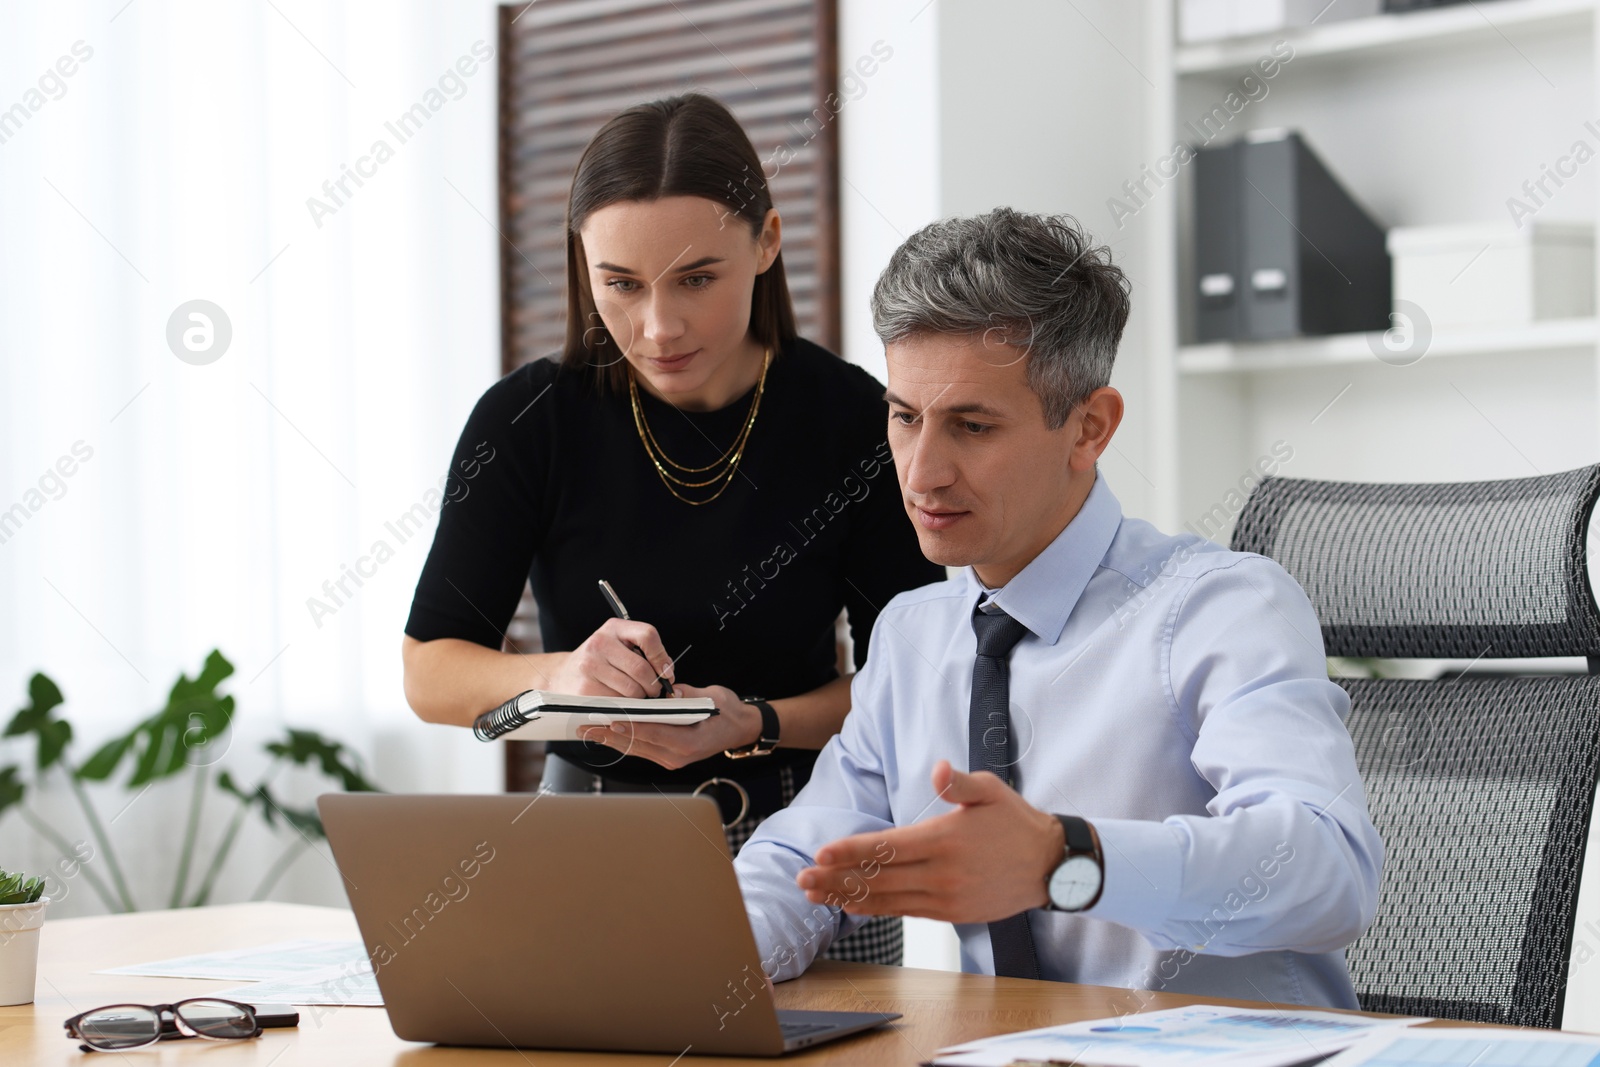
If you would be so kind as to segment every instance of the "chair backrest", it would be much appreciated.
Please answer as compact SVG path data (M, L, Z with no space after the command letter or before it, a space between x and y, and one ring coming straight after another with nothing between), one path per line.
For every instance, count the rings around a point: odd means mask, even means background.
M1377 915L1370 929L1346 952L1362 1008L1368 1010L1553 1028L1560 1025L1583 859L1600 756L1600 677L1461 678L1451 681L1343 679L1353 704L1349 724L1373 820L1385 842L1386 856Z
M1274 558L1300 582L1317 611L1329 656L1401 658L1600 656L1600 614L1586 574L1585 537L1600 485L1600 464L1554 475L1495 482L1424 484L1357 484L1268 477L1253 491L1233 531L1232 548Z
M1346 953L1363 1009L1546 1027L1560 1026L1581 873L1600 761L1600 675L1560 677L1468 676L1436 680L1340 679L1353 703L1348 722L1374 822L1386 844L1384 879L1376 921ZM1581 656L1600 666L1600 617L1587 575L1585 541L1600 486L1599 465L1549 476L1501 482L1423 485L1374 485L1268 478L1253 493L1236 527L1231 547L1273 557L1301 583L1317 612L1329 656L1458 659Z

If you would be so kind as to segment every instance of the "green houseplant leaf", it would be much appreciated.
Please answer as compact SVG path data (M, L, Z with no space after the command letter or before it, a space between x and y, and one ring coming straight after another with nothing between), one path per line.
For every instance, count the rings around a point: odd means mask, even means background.
M212 650L195 679L182 674L174 684L165 707L136 725L127 735L108 741L79 769L79 778L102 781L114 774L129 752L136 752L134 769L126 784L130 789L176 774L189 765L189 754L223 735L229 727L235 705L234 697L217 695L215 688L235 671L233 665L217 650Z
M265 747L268 752L301 766L315 762L324 775L339 781L343 789L350 792L379 791L361 772L353 756L347 757L345 748L341 743L329 740L313 731L288 729L286 733L287 741L268 743Z
M78 777L85 780L101 781L109 777L136 739L136 735L131 734L114 739L101 746L78 770Z
M36 672L30 680L28 688L30 703L15 714L5 729L3 736L12 737L31 735L35 736L37 768L42 772L59 761L66 746L72 739L72 726L65 720L52 717L52 711L65 701L58 686L44 674Z
M74 737L71 725L65 720L53 717L52 712L65 701L60 688L43 673L35 673L28 683L29 705L16 712L2 736L34 736L36 743L36 762L40 776L56 764L61 767L93 833L101 845L108 869L117 888L117 896L113 898L98 879L92 876L85 878L112 910L134 911L133 900L104 830L79 779L79 773L67 758L65 750ZM21 804L26 787L17 777L18 767L9 767L0 772L0 814L15 805L26 822L66 854L71 851L62 835Z
M221 772L217 783L220 788L234 796L247 806L256 807L269 827L277 828L280 820L286 825L299 831L308 838L322 840L326 835L320 820L313 809L297 809L282 803L273 795L265 782L258 784L254 790L247 792L241 789L227 772Z
M24 798L27 786L19 779L19 768L13 765L0 768L0 816L13 805L20 804Z

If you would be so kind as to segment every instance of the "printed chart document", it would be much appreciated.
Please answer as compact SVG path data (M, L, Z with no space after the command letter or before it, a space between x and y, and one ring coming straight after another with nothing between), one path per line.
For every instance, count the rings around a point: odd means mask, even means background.
M107 969L96 973L179 978L239 981L252 983L207 994L248 1003L284 1003L300 1005L383 1005L371 964L361 941L302 939L267 944L250 948L193 955Z
M1600 1037L1562 1032L1494 1030L1451 1027L1428 1028L1401 1033L1385 1033L1371 1036L1324 1063L1322 1067L1489 1067L1589 1067L1600 1062Z
M1380 1019L1311 1010L1252 1009L1199 1005L1018 1032L938 1050L933 1062L941 1067L1007 1067L1015 1061L1080 1062L1111 1067L1161 1067L1213 1063L1230 1067L1283 1067L1329 1056L1372 1034L1403 1029L1427 1020L1420 1018Z
M361 960L327 967L220 991L210 995L248 1003L283 1003L303 1005L382 1006L381 995L369 960L363 956Z
M214 952L117 967L96 972L105 974L242 981L260 981L285 977L330 967L368 961L362 942L355 940L330 940L302 939L272 943L243 949Z

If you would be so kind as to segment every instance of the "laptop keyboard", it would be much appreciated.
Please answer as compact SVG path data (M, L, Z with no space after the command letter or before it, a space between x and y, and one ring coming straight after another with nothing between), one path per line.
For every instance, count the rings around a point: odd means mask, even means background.
M831 1023L800 1021L784 1021L779 1024L784 1038L796 1038L810 1035L836 1028L836 1024Z

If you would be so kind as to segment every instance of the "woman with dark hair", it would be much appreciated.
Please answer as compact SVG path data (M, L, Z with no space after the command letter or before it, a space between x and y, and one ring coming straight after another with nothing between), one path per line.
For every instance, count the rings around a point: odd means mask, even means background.
M567 210L567 341L560 359L530 362L489 387L459 438L436 536L415 593L403 645L406 699L425 721L463 725L525 689L636 697L657 695L664 677L680 696L710 696L720 714L694 726L593 727L586 741L550 744L543 787L559 792L710 792L719 802L732 851L806 783L818 750L840 729L851 698L836 661L835 621L846 609L859 668L880 606L899 592L944 577L923 555L903 508L886 440L887 409L879 381L798 335L781 257L782 226L752 144L728 110L707 96L690 94L628 108L595 134L576 168ZM834 958L900 963L900 921L877 919L833 947ZM547 652L523 655L500 650L525 581L531 583ZM614 619L596 584L604 578L625 602L634 621Z

